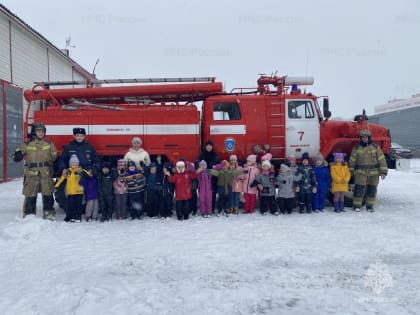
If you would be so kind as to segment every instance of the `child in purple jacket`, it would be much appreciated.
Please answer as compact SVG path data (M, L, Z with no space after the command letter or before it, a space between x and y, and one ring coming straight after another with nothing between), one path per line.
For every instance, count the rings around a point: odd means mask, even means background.
M197 174L198 185L199 197L200 211L203 217L206 218L210 217L212 212L212 177L210 173L207 169L207 165L206 161L202 160L199 163L199 167L196 172Z
M84 192L84 200L86 204L85 213L86 221L89 222L93 220L98 220L99 198L98 183L96 178L93 175L92 170L88 170L88 175L83 176L79 183L83 186Z

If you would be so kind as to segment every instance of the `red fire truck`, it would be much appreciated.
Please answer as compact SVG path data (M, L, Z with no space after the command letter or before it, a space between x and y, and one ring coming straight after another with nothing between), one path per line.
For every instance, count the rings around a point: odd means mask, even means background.
M385 154L389 153L390 141L389 131L384 127L368 123L365 114L356 116L354 121L332 121L327 97L319 97L302 90L302 86L314 84L311 77L263 76L258 79L256 88L236 88L229 92L224 91L221 83L212 78L181 78L114 80L101 80L85 83L84 87L61 88L61 85L76 85L82 82L41 82L23 93L28 103L26 115L26 130L32 121L41 121L46 125L48 137L54 142L59 150L72 139L72 127L86 128L88 141L94 145L99 156L116 158L124 155L129 148L132 136L141 136L144 148L153 156L160 154L174 163L181 157L194 162L199 155L202 144L210 139L214 144L215 151L224 159L235 153L240 160L245 160L248 154L270 152L273 156L274 163L292 154L299 158L303 152L308 152L310 156L320 153L327 159L334 151L349 153L359 139L359 133L363 128L371 131L373 141L381 147Z

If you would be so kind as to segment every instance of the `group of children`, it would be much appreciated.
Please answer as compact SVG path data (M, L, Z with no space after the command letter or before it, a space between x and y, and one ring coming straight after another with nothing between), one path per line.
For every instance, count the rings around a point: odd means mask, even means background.
M64 209L66 214L65 221L81 222L83 209L87 220L110 221L115 213L115 219L141 219L145 216L167 218L172 216L173 200L175 195L175 207L177 220L187 220L191 214L196 215L198 202L201 215L205 218L215 215L239 214L239 204L243 201L243 213L254 213L258 197L261 215L269 213L275 215L292 213L298 204L299 213L324 212L326 195L330 189L334 195L334 212L344 211L344 195L348 188L350 173L344 159L344 153L334 153L334 161L329 169L325 160L320 155L313 157L314 165L309 165L309 157L307 153L302 154L301 164L297 166L295 157L291 156L281 165L277 174L271 162L272 155L268 153L261 157L261 163L257 165L257 155L249 155L243 167L239 165L236 155L231 155L229 161L225 160L208 170L206 160L198 161L196 165L187 161L177 161L174 171L170 162L162 163L160 156L148 165L136 166L135 162L122 159L118 160L115 171L110 162L102 162L99 171L82 169L76 155L72 155L69 162L70 167L56 183L55 188L65 184L65 194ZM212 180L217 177L217 205L212 204Z

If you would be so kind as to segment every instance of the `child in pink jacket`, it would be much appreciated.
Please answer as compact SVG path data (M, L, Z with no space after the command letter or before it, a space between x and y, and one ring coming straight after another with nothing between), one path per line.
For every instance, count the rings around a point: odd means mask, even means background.
M242 186L244 195L244 213L252 213L255 211L256 203L257 189L257 185L254 185L253 183L257 174L259 174L259 170L256 163L256 155L249 155L247 158L247 162L243 169L248 170L248 173L244 175L243 184Z
M243 174L235 176L232 179L232 191L230 197L230 212L233 214L239 214L239 208L240 196L243 191L243 179L244 181L246 175ZM231 155L229 159L230 167L233 170L242 170L243 168L238 165L237 155Z

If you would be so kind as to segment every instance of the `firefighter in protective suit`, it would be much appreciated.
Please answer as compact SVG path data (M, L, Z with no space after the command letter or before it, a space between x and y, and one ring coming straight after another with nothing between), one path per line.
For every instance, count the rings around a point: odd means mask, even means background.
M380 147L372 142L371 137L371 132L368 130L362 130L360 133L360 142L353 149L349 159L349 168L351 173L354 177L354 182L353 209L358 212L359 212L365 198L366 208L369 212L373 212L376 199L377 187L379 183L379 177L384 180L388 171L385 157Z
M23 209L23 217L30 214L36 215L36 208L37 194L41 192L43 200L43 218L53 220L55 217L53 191L54 193L53 176L53 163L57 157L57 150L53 143L45 139L46 128L44 124L40 123L34 123L31 128L30 139L28 142L22 144L13 154L13 161L18 162L25 158L24 171L23 194L25 197Z

